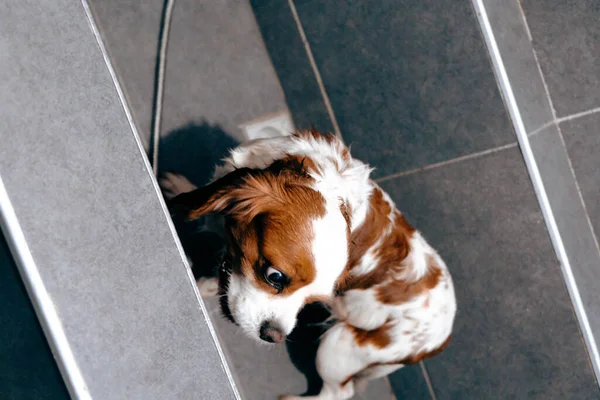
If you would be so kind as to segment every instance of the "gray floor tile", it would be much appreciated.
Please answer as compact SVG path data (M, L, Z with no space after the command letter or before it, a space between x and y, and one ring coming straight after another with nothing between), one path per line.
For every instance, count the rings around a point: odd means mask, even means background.
M560 0L521 0L533 39L533 43L543 70L558 117L561 117L600 106L600 48L597 44L600 40L600 27L598 23L600 16L600 4L595 0L564 1Z
M37 318L4 237L0 234L0 297L0 327L0 398L14 400L20 399L41 400L50 398L58 400L69 399L69 395Z
M286 96L287 102L296 124L299 129L314 127L324 132L333 132L333 127L317 82L287 0L251 0L257 20L272 61Z
M518 0L507 0L500 2L492 0L483 0L486 10L511 86L525 126L526 131L531 132L546 124L553 119L551 107L535 57L530 39L528 35L526 23Z
M514 139L470 2L438 1L356 0L343 2L315 1L297 2L297 7L343 134L347 142L354 143L353 154L377 167L376 175L380 176L421 166L508 143Z
M565 122L561 124L561 128L571 161L596 235L600 234L600 131L600 114L594 114L589 116Z
M241 140L239 125L268 114L287 110L284 95L270 60L249 2L236 0L229 0L210 2L200 2L192 0L179 0L175 5L169 46L165 93L165 101L163 133L167 134L192 122L206 122L218 125L226 132Z
M189 0L180 0L175 3L169 41L162 130L164 135L183 128L192 123L216 125L241 141L240 125L270 113L286 110L285 98L263 42L251 8L246 1L229 0L216 2L200 2ZM136 121L146 142L149 138L154 87L154 74L163 1L146 2L137 0L115 1L90 0L114 65L131 107Z
M519 150L511 149L494 154L404 177L383 184L413 224L421 230L446 260L454 276L458 300L458 312L453 340L445 352L426 363L438 399L599 399L600 395L552 246Z

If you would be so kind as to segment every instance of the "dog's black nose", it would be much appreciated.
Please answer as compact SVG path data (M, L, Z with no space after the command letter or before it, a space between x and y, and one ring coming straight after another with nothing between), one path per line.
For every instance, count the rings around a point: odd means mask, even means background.
M285 335L278 329L272 326L270 322L266 321L261 325L260 330L260 338L265 341L271 343L282 343L285 339Z

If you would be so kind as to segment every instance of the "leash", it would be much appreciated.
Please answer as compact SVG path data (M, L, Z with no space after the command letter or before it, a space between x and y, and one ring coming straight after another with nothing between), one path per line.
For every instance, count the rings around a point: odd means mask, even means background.
M165 0L163 10L159 37L157 59L155 71L155 89L152 116L151 135L149 154L150 160L155 176L158 174L158 157L162 117L162 113L164 93L167 48L173 11L175 0Z

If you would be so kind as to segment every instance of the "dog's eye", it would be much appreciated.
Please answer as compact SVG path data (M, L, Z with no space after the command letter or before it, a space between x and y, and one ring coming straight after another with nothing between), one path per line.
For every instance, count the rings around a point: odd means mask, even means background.
M288 281L287 276L278 270L273 267L266 268L265 277L266 281L280 291Z

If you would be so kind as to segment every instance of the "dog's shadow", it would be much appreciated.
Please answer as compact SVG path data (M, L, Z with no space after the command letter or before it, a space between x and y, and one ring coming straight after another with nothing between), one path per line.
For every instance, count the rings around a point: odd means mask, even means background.
M227 154L230 149L235 147L240 143L217 125L212 125L205 122L199 124L191 123L173 131L161 139L158 157L159 173L174 172L184 176L197 186L204 186L210 181L215 167ZM306 395L318 394L322 386L322 381L317 372L315 361L320 337L326 330L324 323L330 315L326 308L318 302L307 305L299 314L297 326L286 341L286 347L291 360L295 367L306 377L308 388ZM173 220L185 252L192 262L192 271L195 278L216 276L224 245L220 237L212 233L199 231L202 220L188 222L180 220Z
M160 140L158 158L159 175L168 172L173 172L183 175L194 184L199 187L205 185L210 181L215 167L227 154L229 149L236 147L239 143L230 135L217 125L211 125L205 121L199 124L191 123L171 132ZM186 254L192 260L192 271L196 279L216 276L216 269L220 262L223 246L222 240L215 234L201 231L202 219L194 221L185 221L174 218L173 221Z

